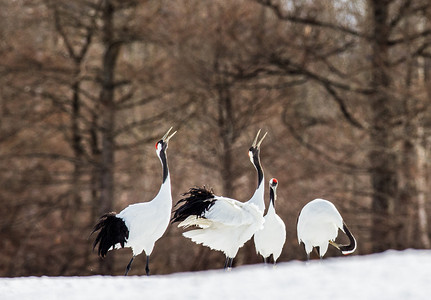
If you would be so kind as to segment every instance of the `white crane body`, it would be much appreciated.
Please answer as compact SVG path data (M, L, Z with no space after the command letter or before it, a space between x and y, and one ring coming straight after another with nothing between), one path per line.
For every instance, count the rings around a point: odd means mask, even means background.
M321 199L315 199L306 204L301 211L298 218L297 229L298 242L302 243L303 241L308 258L314 247L319 247L319 254L321 258L326 254L329 243L340 249L344 254L348 254L354 251L356 247L356 241L343 221L342 217L336 208L334 204L327 200ZM339 245L335 243L339 230L340 230L347 234L351 242L351 244L347 246Z
M133 254L132 258L126 268L125 276L127 275L131 267L134 257L144 252L147 256L146 269L147 276L149 273L149 257L153 250L155 243L165 232L169 224L172 207L171 185L166 153L168 146L169 139L176 133L176 131L169 136L172 126L161 140L156 143L156 152L162 164L163 178L162 184L158 193L151 201L147 202L132 204L127 207L117 214L113 212L103 215L95 226L93 232L99 231L94 244L93 249L98 245L98 255L104 258L109 250L127 247L131 247Z
M123 219L129 230L129 236L124 246L125 247L131 247L134 257L140 254L144 251L146 255L151 255L155 243L165 232L169 223L172 206L172 202L170 184L164 184L155 198L149 202L132 204L127 207L117 214L117 217ZM121 245L117 243L115 247L117 249L121 247ZM169 176L167 180L170 181Z
M198 226L200 229L191 230L183 233L183 236L189 238L194 242L198 244L202 244L214 250L222 251L227 257L232 258L236 256L238 251L253 235L258 229L262 227L264 220L261 212L257 206L249 202L243 203L236 200L224 197L214 196L215 203L200 217L190 216L177 226L181 227Z
M182 194L186 197L180 200L176 205L184 203L174 211L172 222L180 222L178 226L186 228L192 226L200 227L195 229L183 233L183 235L198 244L202 244L214 250L222 251L226 256L226 260L225 267L232 267L232 262L238 251L249 239L251 239L254 233L261 228L264 221L263 214L265 208L263 194L264 196L264 185L262 184L264 176L260 165L259 150L260 145L266 135L266 133L258 143L257 141L260 131L260 129L249 151L249 156L252 163L257 170L258 180L257 188L250 200L246 202L242 202L229 198L215 195L212 191L205 188L191 188L189 192Z
M274 205L276 197L276 189L278 182L275 178L270 180L270 201L267 213L264 218L264 222L263 227L254 234L254 240L256 251L257 253L262 255L265 262L270 255L273 255L274 265L281 254L281 253L286 240L286 229L285 225L283 221L276 213Z

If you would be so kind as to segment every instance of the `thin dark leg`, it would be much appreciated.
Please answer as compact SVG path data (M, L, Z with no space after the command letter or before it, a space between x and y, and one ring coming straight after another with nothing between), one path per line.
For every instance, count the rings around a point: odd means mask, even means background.
M274 256L272 253L273 267L277 266L276 265L276 259L275 261Z
M146 265L145 272L146 270L146 275L149 276L149 271L150 273L149 266L149 255L147 255L146 258Z
M127 275L131 268L131 265L133 261L135 256L132 256L132 257L126 268L126 270L124 276L128 276Z
M233 260L233 258L229 258L229 268L232 268Z
M229 257L226 256L225 264L224 265L224 269L227 269L229 260Z
M318 246L317 245L314 249L319 257L320 257L320 247Z

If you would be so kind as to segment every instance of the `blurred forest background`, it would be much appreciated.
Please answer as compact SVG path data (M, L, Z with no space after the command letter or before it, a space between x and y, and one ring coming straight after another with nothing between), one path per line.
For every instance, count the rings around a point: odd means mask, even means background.
M153 199L160 186L162 175L154 145L171 125L178 132L170 143L168 154L175 203L190 186L213 186L215 193L247 201L255 189L257 174L246 155L259 127L269 132L260 149L266 184L272 176L279 180L277 211L287 225L287 240L279 262L306 257L296 238L296 219L301 207L314 198L322 197L334 202L358 240L357 254L380 252L387 249L430 248L431 221L430 163L431 127L431 2L427 0L334 0L330 1L226 0L0 0L0 276L122 274L131 256L130 249L111 251L103 261L92 250L93 237L88 236L99 216L110 211L119 211L129 204ZM156 244L150 264L152 274L222 268L225 255L186 240L174 224ZM235 266L262 262L255 252L253 242L249 241L240 251L234 262ZM131 271L131 275L144 274L145 256L139 256ZM341 255L333 248L327 256Z

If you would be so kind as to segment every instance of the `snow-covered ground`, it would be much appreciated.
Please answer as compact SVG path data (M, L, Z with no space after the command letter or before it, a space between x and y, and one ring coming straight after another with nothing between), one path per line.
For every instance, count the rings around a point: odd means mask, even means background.
M46 277L0 278L0 299L5 300L35 299L39 300L100 299L173 299L177 300L188 299L262 299L311 299L316 300L333 299L379 299L431 299L431 250L407 250L402 252L393 251L365 256L355 256L326 259L321 262L313 261L308 264L296 261L278 264L276 268L259 265L239 267L227 272L220 270L146 277L146 276L115 277L111 276L72 277Z

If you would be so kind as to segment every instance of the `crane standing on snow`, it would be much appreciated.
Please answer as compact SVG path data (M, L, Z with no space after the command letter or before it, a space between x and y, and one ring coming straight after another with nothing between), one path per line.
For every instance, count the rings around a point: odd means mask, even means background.
M177 204L184 203L174 211L172 222L182 222L177 226L186 228L190 226L198 226L200 229L191 230L183 233L184 236L190 238L193 242L207 246L214 250L222 251L226 256L225 268L231 268L233 260L241 246L253 236L254 233L261 228L264 221L263 214L265 208L264 199L264 175L261 167L259 154L260 150L260 146L267 133L257 142L260 133L260 129L254 141L252 146L249 150L249 157L252 163L256 167L258 178L257 189L252 197L249 201L244 203L233 199L214 195L212 191L205 188L191 188Z
M282 251L286 238L286 230L285 225L281 218L275 213L276 190L278 183L277 179L273 178L269 181L270 193L270 201L267 213L264 218L265 220L263 228L254 234L254 241L256 250L258 254L260 253L263 257L265 265L267 263L267 259L272 253L273 257L274 265L276 264L276 261L279 257Z
M98 255L104 258L109 250L127 247L132 248L133 255L126 268L125 276L129 272L132 263L135 257L144 251L146 255L146 274L149 275L149 257L152 252L155 243L163 234L169 224L172 206L171 184L167 160L166 152L170 138L172 138L176 131L169 135L172 126L161 140L156 143L156 152L161 162L163 171L163 182L158 193L152 201L141 203L132 204L127 207L118 214L113 212L103 215L95 226L92 233L99 231L94 243L93 249L99 244Z
M355 251L356 247L356 240L349 230L335 206L329 201L322 199L315 199L306 204L301 211L298 218L297 229L298 243L304 242L305 250L307 254L307 259L310 260L310 254L314 247L319 247L319 255L321 259L327 251L329 243L346 255ZM338 234L339 228L346 234L350 241L350 245L343 245L335 243L335 240Z

